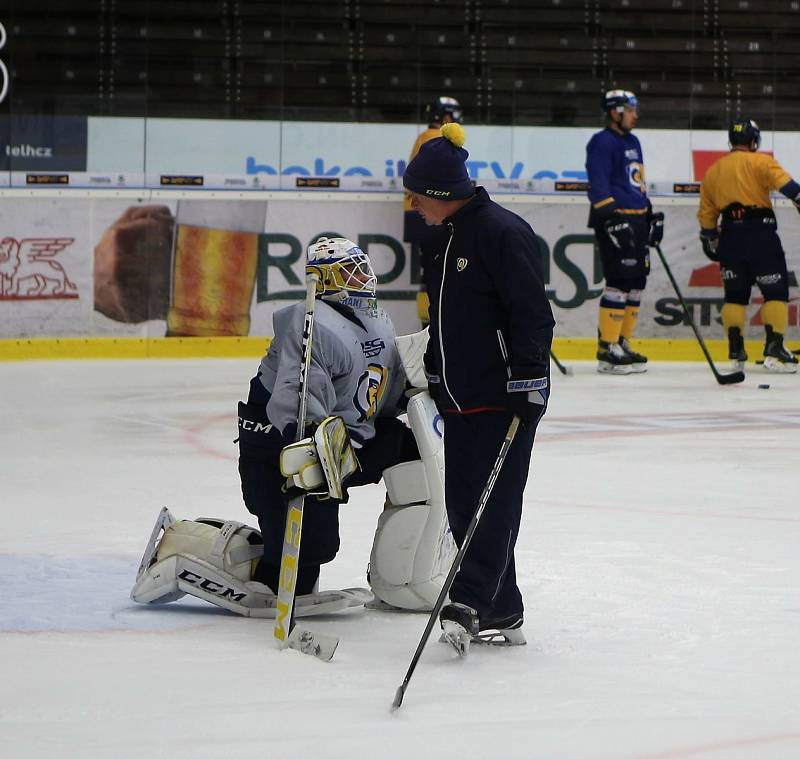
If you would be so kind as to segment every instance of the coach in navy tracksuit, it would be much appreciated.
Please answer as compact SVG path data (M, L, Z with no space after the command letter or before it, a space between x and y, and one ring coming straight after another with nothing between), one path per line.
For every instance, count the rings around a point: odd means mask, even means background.
M425 358L430 389L445 419L445 496L450 525L457 543L461 545L514 413L522 422L452 587L449 599L476 610L479 629L517 629L522 625L523 601L517 585L513 552L520 524L523 492L526 483L536 427L546 408L549 389L549 357L554 321L544 287L542 254L532 228L520 217L493 202L482 187L474 188L465 168L464 132L458 124L445 125L441 137L427 142L406 169L403 185L411 192L413 205L428 225L443 225L447 233L440 249L428 253L424 268L430 303L430 338ZM443 621L449 615L448 605L442 611Z

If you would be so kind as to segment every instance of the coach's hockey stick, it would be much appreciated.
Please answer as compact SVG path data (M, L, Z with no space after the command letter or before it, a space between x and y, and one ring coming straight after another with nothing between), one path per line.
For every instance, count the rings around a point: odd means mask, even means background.
M275 621L273 633L281 648L290 647L328 662L334 654L338 643L338 638L317 633L296 627L294 621L294 606L299 559L305 492L289 499L288 505L278 584ZM295 442L304 437L308 394L308 377L311 360L317 282L320 280L316 274L309 274L306 279L305 315L302 339L299 388L298 418Z
M564 366L560 361L555 354L551 349L549 354L551 359L555 364L559 370L563 375L572 376L573 372L572 368Z
M457 553L434 606L425 629L414 654L404 680L397 690L392 705L393 711L399 708L402 704L405 692L449 591L478 524L507 454L517 432L520 422L519 417L514 416L510 424L494 464L480 498L474 515L469 525L462 545Z
M745 378L744 372L738 371L723 374L718 371L712 359L701 335L683 297L659 244L655 244L655 248L664 268L683 309L685 316L695 335L712 372L718 383L722 385L736 384L742 382Z

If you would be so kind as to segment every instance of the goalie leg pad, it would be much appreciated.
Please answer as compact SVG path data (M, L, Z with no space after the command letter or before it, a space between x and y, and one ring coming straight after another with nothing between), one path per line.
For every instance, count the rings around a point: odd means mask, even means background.
M456 552L456 547L449 528L445 507L443 474L444 462L440 415L427 391L411 396L408 406L408 416L422 459L396 465L383 472L391 505L379 518L370 558L369 578L371 587L376 596L387 604L409 610L430 610L435 603Z
M167 603L188 594L243 616L275 618L277 597L268 586L251 580L253 568L262 548L258 531L240 523L212 519L176 521L167 509L162 508L144 554L131 595L132 600L145 604ZM297 597L295 611L297 617L331 613L362 605L372 600L372 594L366 589L350 588L311 593Z

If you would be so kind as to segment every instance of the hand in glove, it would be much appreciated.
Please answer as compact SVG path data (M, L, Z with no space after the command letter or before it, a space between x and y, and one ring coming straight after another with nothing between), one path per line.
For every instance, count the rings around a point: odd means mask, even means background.
M281 472L287 479L287 489L297 488L322 497L342 500L344 496L344 484L347 478L359 469L359 463L353 450L345 424L341 418L331 416L322 421L314 433L313 437L304 438L283 448L279 460Z
M509 380L507 384L507 392L508 406L514 415L519 417L522 428L530 426L535 428L546 410L549 394L549 378L543 368L540 372L534 372L538 377L529 379Z
M654 247L662 241L664 232L664 213L660 212L651 213L649 219L649 233L648 244L650 247Z
M614 214L606 221L603 226L606 233L615 247L624 251L635 247L635 239L634 232L628 221L619 215Z
M719 257L717 251L719 236L717 229L701 229L700 235L700 239L703 251L708 259L715 262L719 261Z

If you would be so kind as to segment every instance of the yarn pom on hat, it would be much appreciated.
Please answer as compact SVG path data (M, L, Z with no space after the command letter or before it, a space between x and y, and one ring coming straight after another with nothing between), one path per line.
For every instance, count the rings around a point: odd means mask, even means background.
M404 187L412 192L445 201L469 198L474 192L474 188L466 169L465 162L470 154L463 148L466 138L464 130L458 123L447 123L440 129L441 136L423 144L415 158L408 165L403 177Z

